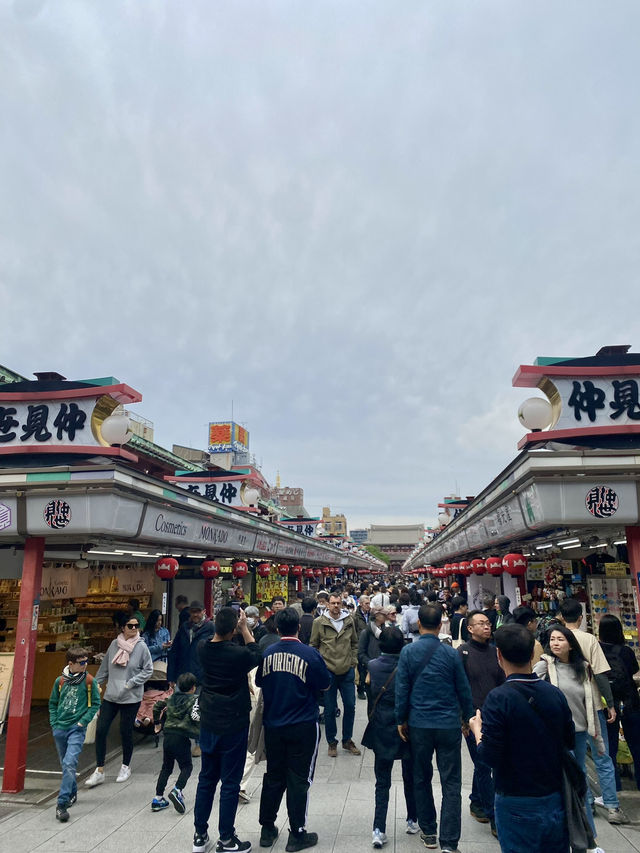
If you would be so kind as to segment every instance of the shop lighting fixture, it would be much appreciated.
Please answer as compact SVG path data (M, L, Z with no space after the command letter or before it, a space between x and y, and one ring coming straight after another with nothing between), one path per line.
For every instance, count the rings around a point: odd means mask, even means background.
M123 550L116 549L113 553L121 555L144 556L154 556L148 552L139 552L135 551ZM96 553L101 553L99 552L93 552Z
M536 549L539 550L549 549L554 547L554 543L549 543L551 544L540 545L536 546Z
M572 538L566 540L558 541L557 544L559 546L571 545L580 542L579 538Z
M591 549L602 547L607 547L607 542L598 542L598 543L591 545L587 546Z
M562 547L562 550L569 550L578 548L582 547L581 546L579 542L576 544L570 545Z
M626 537L625 539L618 540L613 542L613 545L626 545L627 543Z

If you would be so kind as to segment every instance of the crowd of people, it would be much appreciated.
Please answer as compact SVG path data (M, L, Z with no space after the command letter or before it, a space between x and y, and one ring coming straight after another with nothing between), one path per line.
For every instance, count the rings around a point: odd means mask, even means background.
M279 595L265 611L233 601L209 619L201 602L177 597L178 625L173 642L156 609L145 620L135 599L115 619L118 631L93 678L85 672L90 654L82 647L68 650L66 667L53 686L49 704L51 725L63 772L56 810L57 820L66 821L77 798L76 767L87 731L99 710L95 735L96 768L85 782L88 789L104 783L107 734L118 715L123 758L116 782L130 779L134 730L144 725L163 738L163 759L151 805L153 812L173 806L181 815L187 808L184 790L192 772L194 755L202 758L194 802L194 853L210 850L209 825L216 788L220 785L217 852L249 853L251 844L236 837L235 820L238 803L249 800L245 784L256 764L266 758L259 810L260 847L272 847L280 833L275 821L285 793L289 822L288 853L315 846L319 836L306 827L308 797L323 725L328 757L362 754L353 737L357 699L367 701L368 723L360 744L374 752L375 802L372 819L372 847L381 848L387 843L386 822L394 761L401 761L407 834L418 835L425 848L457 853L461 832L462 739L473 763L469 813L498 839L503 853L580 853L596 850L596 804L612 825L628 822L617 797L621 782L616 766L620 722L640 781L640 702L634 677L639 667L615 616L603 616L599 639L581 630L582 608L573 598L562 601L556 621L539 630L535 612L524 605L511 611L509 598L485 596L482 608L471 609L458 587L436 591L428 584L339 585L311 596L301 593L291 606ZM584 844L576 846L576 817L567 806L563 755L570 750L585 780L588 749L599 777L601 796L596 799L586 783L576 816L584 831ZM432 788L434 755L443 792L438 810ZM180 774L164 797L176 763ZM140 717L148 691L156 690Z

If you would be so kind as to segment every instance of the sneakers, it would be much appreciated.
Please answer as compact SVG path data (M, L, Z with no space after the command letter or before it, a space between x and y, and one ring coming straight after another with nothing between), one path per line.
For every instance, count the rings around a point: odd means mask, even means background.
M151 805L151 810L155 812L160 811L169 807L170 803L163 797L157 797L157 796L153 798Z
M250 795L245 791L247 790L240 789L238 796L239 801L246 804L250 802Z
M387 843L387 838L386 834L382 832L378 829L374 829L372 835L372 846L378 849L382 848L383 845Z
M207 853L211 846L211 842L208 833L201 834L197 832L194 835L192 853Z
M482 808L478 804L471 802L470 805L470 813L472 817L481 823L489 823L489 819Z
M278 836L278 828L274 825L263 825L261 830L260 841L260 847L272 847Z
M117 783L122 783L129 779L131 775L131 770L129 766L122 764L116 780Z
M77 801L77 793L72 793L67 802L67 808L68 808L74 805Z
M441 849L441 853L461 853L459 849L457 848L442 847Z
M421 831L420 838L426 848L432 849L436 849L438 845L437 840L437 836L434 834L426 834Z
M420 830L419 824L415 820L408 819L406 823L407 823L407 827L406 832L408 834L417 834Z
M216 853L250 853L252 847L251 842L247 841L241 842L235 834L232 838L224 842L220 839L216 846Z
M185 800L181 791L175 787L169 792L168 798L171 803L179 814L184 814L186 810Z
M65 806L56 806L56 819L60 821L60 822L64 822L68 821L69 817L69 812Z
M354 740L348 740L347 742L343 742L342 748L350 753L350 754L358 756L361 755L361 751L357 747L353 741Z
M328 746L328 756L333 758L337 757L337 743L335 740L334 742L330 742Z
M85 782L85 786L91 788L103 783L104 783L105 779L105 773L96 769L92 774Z
M289 834L288 842L284 850L288 853L295 853L302 850L316 845L318 841L318 837L317 833L304 831L296 835L290 831Z
M595 797L593 801L595 805L605 808L603 798L604 797L600 796L599 797Z
M357 694L357 698L361 700L366 700L367 697L365 692L358 692Z
M619 825L629 823L628 819L624 812L619 808L611 808L607 809L607 814L609 823L613 825Z

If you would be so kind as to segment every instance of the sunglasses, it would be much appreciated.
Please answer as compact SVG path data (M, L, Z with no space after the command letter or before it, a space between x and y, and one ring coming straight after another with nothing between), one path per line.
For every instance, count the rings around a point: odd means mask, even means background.
M81 665L83 666L88 664L88 659L82 659L84 660L79 660L75 661L76 664Z
M126 627L130 629L135 629L139 628L139 623L126 623Z

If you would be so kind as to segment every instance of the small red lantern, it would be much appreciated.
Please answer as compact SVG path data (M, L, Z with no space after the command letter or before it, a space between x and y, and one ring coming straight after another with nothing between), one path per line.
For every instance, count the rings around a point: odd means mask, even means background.
M438 577L445 577L449 575L451 570L451 564L445 564L440 571Z
M157 560L155 564L155 572L158 577L163 580L171 580L177 575L179 568L178 559L168 556L166 557L162 557Z
M510 553L503 558L502 563L503 568L513 577L523 577L526 573L527 565L527 559L522 554L516 553Z
M283 577L287 577L289 574L290 568L289 570L289 565L285 564L282 564L278 566L278 572L279 576Z
M451 574L457 574L459 570L459 565L458 563L454 563L449 565L450 573Z
M240 561L234 561L232 565L232 571L233 577L238 579L246 576L248 572L248 567L246 562Z
M308 579L313 579L314 575L314 569L310 567L306 567L308 568L305 568L303 573L305 578Z
M257 571L258 575L262 578L268 578L271 572L271 567L269 563L263 562L257 566Z
M502 565L502 561L499 557L491 556L486 559L486 568L488 573L493 576L500 576L504 570Z
M322 577L323 573L323 569L317 567L313 570L313 574L315 578L319 578Z
M303 573L303 569L301 565L295 565L291 568L291 572L292 576L297 577L301 577Z
M208 580L211 579L215 579L220 573L221 568L219 563L215 560L204 560L201 564L201 572L204 578Z
M477 575L485 575L487 567L485 561L481 559L476 558L476 559L471 560L471 568L473 573Z
M458 574L463 575L461 576L469 577L472 573L471 563L468 561L461 561L458 566Z

